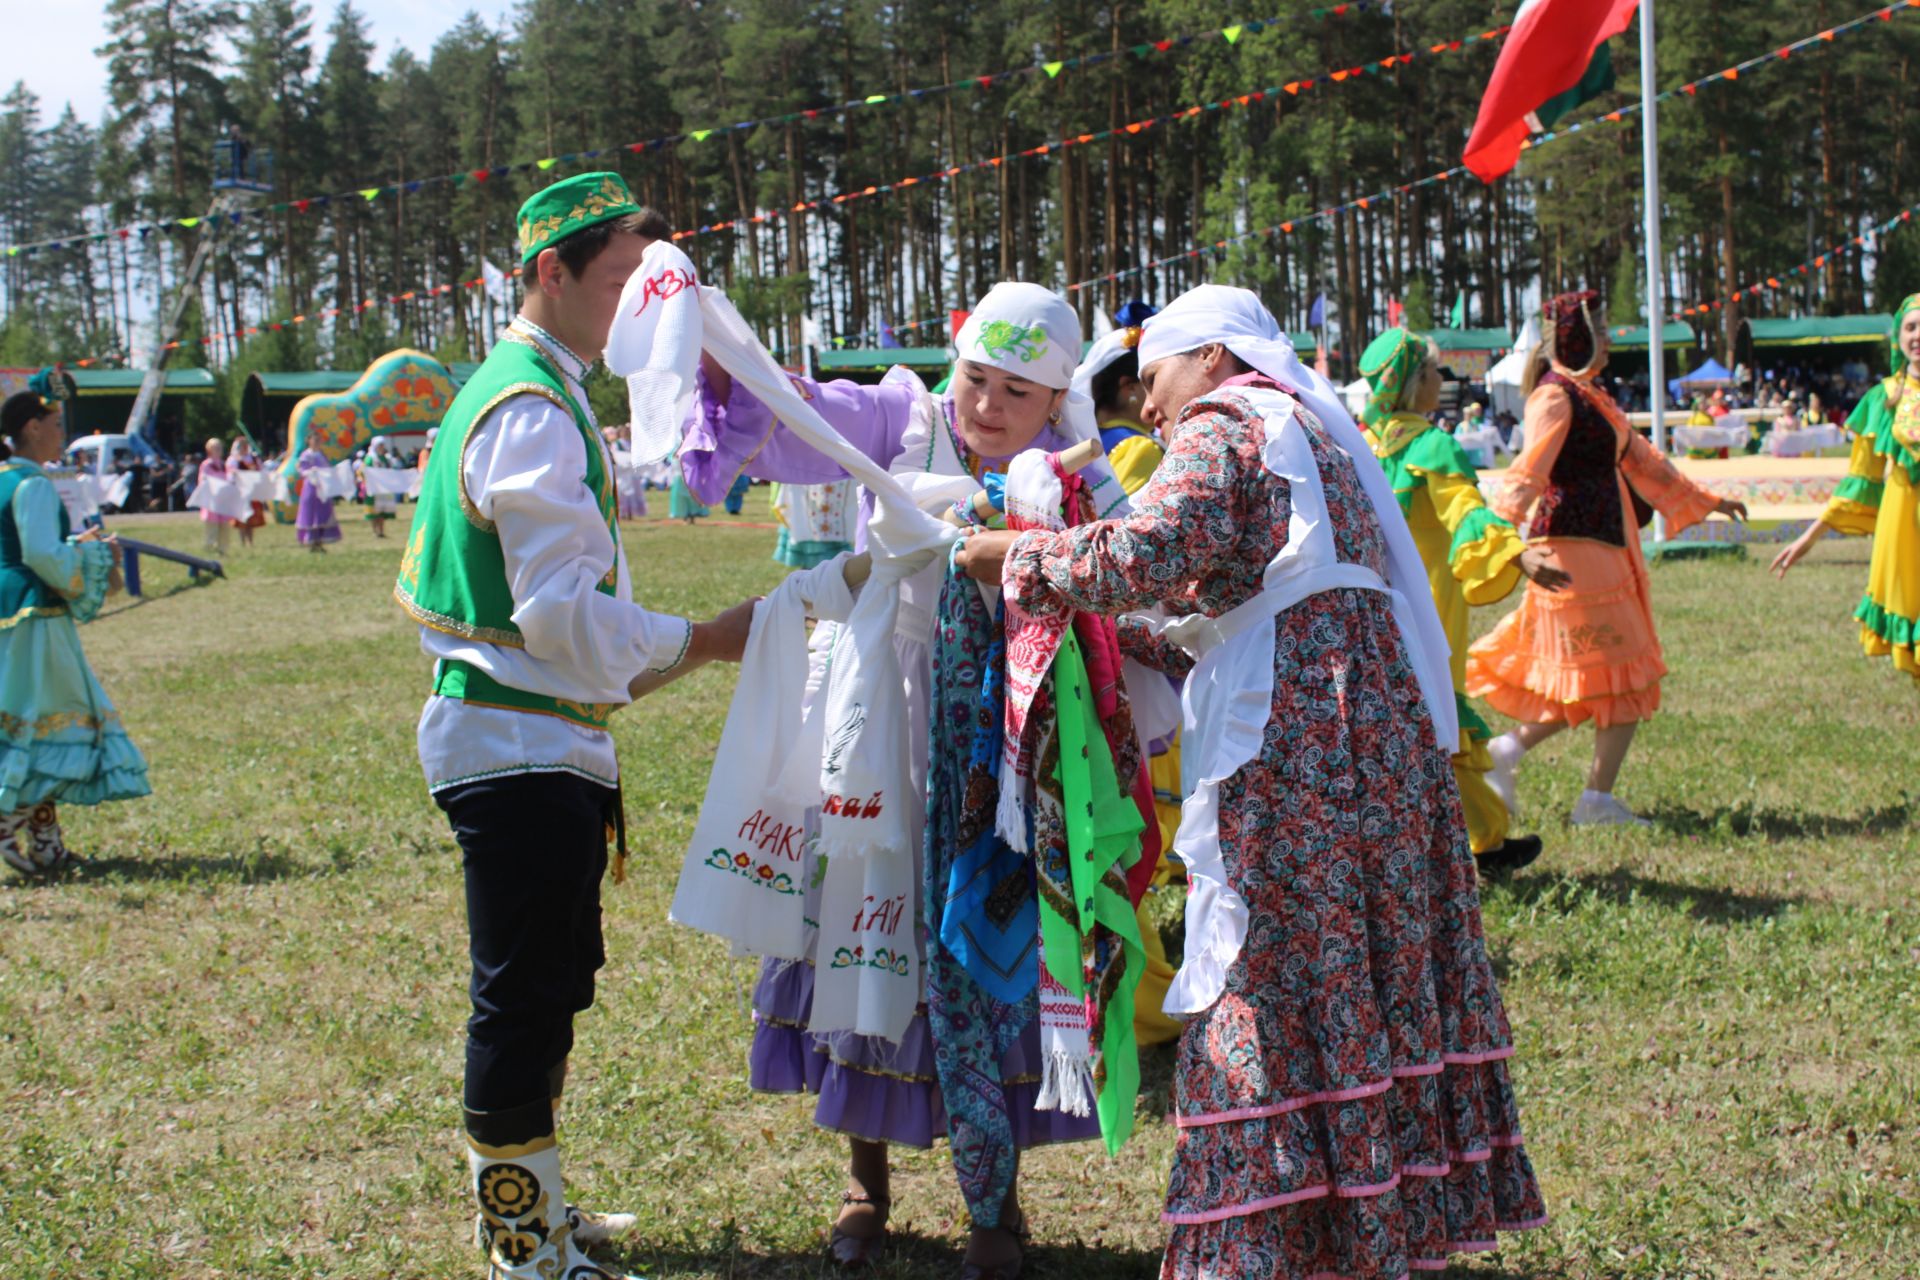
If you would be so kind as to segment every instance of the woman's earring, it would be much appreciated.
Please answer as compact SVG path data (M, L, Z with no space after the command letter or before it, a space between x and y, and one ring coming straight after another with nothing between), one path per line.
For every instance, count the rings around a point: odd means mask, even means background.
M1062 414L1059 409L1055 409L1049 414L1048 421L1050 425L1057 426L1062 422Z

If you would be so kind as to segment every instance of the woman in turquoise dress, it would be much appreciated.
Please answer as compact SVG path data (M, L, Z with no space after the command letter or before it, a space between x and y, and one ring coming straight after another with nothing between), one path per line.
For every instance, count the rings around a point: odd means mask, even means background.
M70 518L43 466L59 457L63 441L59 410L29 390L0 403L0 431L13 455L0 464L0 859L24 875L49 876L74 861L62 840L57 814L58 803L90 805L148 795L146 764L84 658L76 625L95 616L104 598L119 587L118 549L94 530L73 537Z

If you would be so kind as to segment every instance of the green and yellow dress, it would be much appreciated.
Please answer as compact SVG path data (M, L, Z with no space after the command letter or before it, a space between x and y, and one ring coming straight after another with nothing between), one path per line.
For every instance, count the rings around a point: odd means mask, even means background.
M1465 698L1470 606L1493 604L1509 595L1521 580L1519 558L1526 547L1511 523L1490 511L1482 499L1474 466L1454 437L1407 408L1425 365L1437 355L1430 339L1399 326L1378 336L1361 356L1360 370L1373 388L1361 415L1368 438L1396 494L1429 577L1431 592L1452 652L1450 664L1461 734L1452 757L1473 853L1477 856L1500 848L1507 840L1511 815L1485 778L1494 765L1487 747L1492 732Z
M1472 849L1476 856L1500 847L1508 838L1509 814L1487 783L1484 775L1493 768L1487 747L1492 732L1464 696L1470 607L1496 603L1510 594L1521 580L1518 561L1525 545L1512 525L1489 510L1480 495L1475 467L1453 437L1418 415L1401 411L1367 433L1401 504L1417 548L1428 571L1431 591L1452 651L1451 669L1460 721L1460 740L1452 758L1461 793Z
M1822 523L1847 535L1874 537L1866 592L1856 611L1863 650L1870 657L1891 656L1895 666L1920 682L1920 657L1916 657L1916 638L1920 631L1920 379L1904 369L1873 387L1856 407L1846 424L1856 435L1847 473L1821 517ZM1920 301L1916 295L1900 314Z

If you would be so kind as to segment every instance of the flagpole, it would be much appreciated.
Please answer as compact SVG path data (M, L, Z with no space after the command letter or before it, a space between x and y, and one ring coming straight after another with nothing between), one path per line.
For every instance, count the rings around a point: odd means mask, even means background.
M1654 9L1655 0L1639 0L1640 74L1642 84L1644 231L1647 278L1646 305L1649 331L1650 401L1653 446L1663 459L1667 453L1667 436L1664 411L1665 397L1663 324L1664 296L1662 265ZM1665 541L1667 530L1665 516L1656 512L1654 527L1655 542Z

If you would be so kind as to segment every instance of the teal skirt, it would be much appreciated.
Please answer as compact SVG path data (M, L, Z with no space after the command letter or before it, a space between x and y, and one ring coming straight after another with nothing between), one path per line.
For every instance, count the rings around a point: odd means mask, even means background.
M0 631L0 813L11 813L49 800L64 804L91 805L149 795L146 761L126 733L116 711L85 660L77 628L70 615L25 618Z

